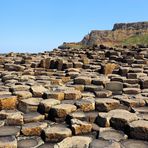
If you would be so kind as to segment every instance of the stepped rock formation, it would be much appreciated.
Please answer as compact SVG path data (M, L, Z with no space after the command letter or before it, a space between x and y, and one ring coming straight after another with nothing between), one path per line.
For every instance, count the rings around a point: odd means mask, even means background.
M0 55L0 141L0 148L56 148L130 148L148 148L148 60L148 48L138 48L134 47L130 48L111 48L102 46L82 49L54 49L54 51L35 54L23 54L13 53ZM119 28L118 25L114 28Z

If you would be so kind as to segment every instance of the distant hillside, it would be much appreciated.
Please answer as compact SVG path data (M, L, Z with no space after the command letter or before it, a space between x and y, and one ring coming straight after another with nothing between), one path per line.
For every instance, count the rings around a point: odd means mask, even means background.
M102 44L111 46L116 45L120 45L128 43L139 44L148 44L147 36L148 34L148 22L139 22L135 23L123 23L115 24L112 30L108 30L102 31L99 30L91 31L90 34L86 35L81 42L82 44L91 46L94 45ZM144 41L142 40L143 38L144 40Z
M66 43L61 46L62 47L68 47L70 48L90 46L96 45L100 45L102 44L107 46L132 45L142 44L143 45L148 45L148 22L136 22L134 23L120 23L114 24L114 25L112 30L94 30L92 31L82 39L82 41L78 43Z

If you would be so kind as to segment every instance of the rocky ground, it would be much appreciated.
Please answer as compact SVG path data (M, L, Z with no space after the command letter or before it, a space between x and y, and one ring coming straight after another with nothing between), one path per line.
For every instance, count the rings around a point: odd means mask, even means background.
M0 142L0 148L56 148L142 148L148 148L148 71L148 48L109 48L102 46L86 49L67 49L61 50L55 49L51 52L35 54L18 54L12 53L0 56Z

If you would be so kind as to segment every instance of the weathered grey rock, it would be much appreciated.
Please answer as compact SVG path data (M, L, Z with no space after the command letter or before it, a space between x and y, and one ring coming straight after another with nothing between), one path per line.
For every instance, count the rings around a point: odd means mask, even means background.
M125 94L134 95L138 94L142 91L138 88L124 88L123 91Z
M127 140L123 140L121 143L121 148L123 147L124 148L140 148L138 147L143 148L147 148L148 144L148 142L140 140L129 139Z
M100 112L96 118L95 122L101 127L109 127L110 125L110 116L106 113Z
M24 66L13 64L5 64L5 70L12 71L22 71L26 68Z
M136 99L132 98L134 99L124 99L120 100L121 103L129 107L136 107L145 106L145 101L142 99Z
M50 67L51 58L45 58L47 59L42 59L40 63L40 65L42 68L46 68L49 69Z
M59 104L61 105L56 105L52 107L49 113L49 116L52 116L62 118L67 116L65 115L67 115L72 112L76 111L76 106L75 105L67 104Z
M138 84L139 83L138 79L124 79L124 81L122 82L129 84Z
M127 88L140 88L140 85L138 83L136 84L123 83L124 87Z
M72 77L70 78L74 78L78 77L79 73L80 72L68 72L67 75L68 76Z
M107 127L111 126L115 128L120 130L124 130L128 124L130 122L138 120L138 116L136 114L132 113L129 112L129 111L121 109L114 109L116 110L112 110L107 113L99 113L97 119L96 117L96 122L99 126L103 127Z
M132 110L137 113L146 114L148 114L148 107L146 106L142 107L133 107Z
M112 91L112 92L117 91L122 91L123 89L123 83L115 81L112 81L106 84L106 89Z
M18 137L17 141L18 139L17 147L20 148L34 148L38 147L43 144L44 144L43 140L39 137L35 136L33 137Z
M37 148L54 148L54 143L46 143L42 145Z
M103 85L98 85L100 86L94 85L84 85L84 91L88 92L86 91L91 92L99 91L103 90Z
M8 80L12 80L13 79L18 80L18 79L17 75L13 74L15 75L7 74L6 75L2 77L2 79L4 82Z
M95 98L95 95L93 93L89 92L83 92L82 94L82 98Z
M22 75L21 77L20 75L20 80L23 82L30 80L31 82L33 80L34 83L35 77L36 76L30 75Z
M54 148L71 148L69 147L73 148L71 147L82 148L88 148L90 143L92 140L92 138L84 136L71 136L73 137L68 137L64 139L64 140L59 143L55 144Z
M23 114L24 123L28 123L32 122L43 121L45 119L45 115L40 114L37 112L29 112L31 113Z
M5 95L11 95L11 92L7 91L2 91L1 89L0 94L0 96Z
M99 85L104 85L110 81L107 77L99 77L101 78L96 78L92 79L92 84Z
M91 132L92 128L92 124L91 124L87 122L76 119L71 119L71 128L74 135L82 134Z
M17 110L1 110L0 113L0 119L3 120L7 118L7 117L17 113L21 114L21 112Z
M141 120L145 120L148 121L148 114L138 114L138 116Z
M143 89L147 89L148 87L148 78L147 77L143 77L140 79L141 85L141 86Z
M67 124L71 125L69 124L71 124L71 119L78 119L82 121L86 120L86 116L84 112L80 111L76 111L72 113L70 113L70 114L66 116L66 120Z
M64 92L58 91L49 91L51 92L46 92L43 94L43 98L46 99L53 99L60 100L60 101L64 99Z
M68 91L64 91L64 99L70 99L68 100L75 99L76 100L81 98L81 92L77 90L66 90Z
M46 100L42 100L39 105L39 108L38 109L40 113L48 113L52 106L59 105L60 103L60 101L55 99L44 99Z
M36 112L38 108L39 103L42 101L42 98L27 98L29 99L24 99L19 101L18 108L19 110L25 113L32 112Z
M23 125L21 131L23 134L23 135L28 136L40 136L41 135L41 131L45 128L47 127L47 123L43 122L35 122L31 123L27 123Z
M7 136L5 137L0 137L0 148L17 148L17 141L15 137L13 136Z
M82 99L78 101L76 101L75 105L83 111L85 112L90 111L96 110L95 109L95 103L94 99L89 98L91 99L87 98L86 99Z
M125 130L123 129L127 130L126 129L127 124L133 121L139 120L138 119L138 118L136 114L132 113L129 113L131 112L125 110L121 110L117 109L117 110L110 111L109 115L110 114L111 115L110 124L110 125L116 129L118 129Z
M137 23L118 23L114 24L113 30L119 30L117 29L126 30L137 30L141 29L146 30L148 26L148 23L146 22L139 22Z
M104 111L105 112L118 108L120 104L120 102L114 99L103 98L99 98L95 100L95 102L96 110L102 112Z
M74 62L74 68L82 68L83 64L82 62Z
M32 97L32 93L28 91L17 91L13 92L13 95L16 95L18 98L18 100L30 98Z
M58 142L62 140L67 137L71 137L72 133L70 129L65 127L59 126L52 126L54 127L49 127L44 129L43 132L43 139L47 142Z
M104 140L99 139L95 139L90 143L89 148L120 148L120 144L116 142Z
M126 78L127 77L121 76L114 76L116 77L111 77L111 81L115 81L122 82L123 83Z
M104 139L105 140L113 140L119 142L120 141L128 138L127 134L126 136L122 131L115 130L111 128L100 128L99 131L99 137Z
M111 96L112 95L112 91L107 90L103 90L101 91L95 91L95 96L99 98L106 98Z
M21 113L17 112L16 113L10 114L7 116L6 120L6 124L9 125L19 126L23 125L24 121L23 123L23 115Z
M130 123L129 122L130 132L130 137L134 138L135 139L148 140L148 121L144 120L136 120L138 121L134 121Z
M91 80L92 81L90 77L81 76L74 79L74 81L75 84L80 84L87 85L91 84Z
M12 92L17 91L29 91L30 86L24 85L14 85L10 87L10 91Z
M35 85L37 86L32 86L31 89L31 91L34 97L42 97L43 93L47 91L49 91L41 85Z
M20 134L20 128L16 126L3 126L1 127L0 128L0 137L10 136L14 136L18 137Z
M98 112L96 111L92 111L90 112L85 112L87 122L94 123L96 119L97 115L98 117Z

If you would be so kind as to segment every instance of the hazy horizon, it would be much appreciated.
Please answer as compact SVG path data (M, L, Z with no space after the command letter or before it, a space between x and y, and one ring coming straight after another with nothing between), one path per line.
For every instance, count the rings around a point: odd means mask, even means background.
M110 1L106 0L70 0L43 0L45 1L37 0L12 0L14 1L6 0L0 0L0 17L1 21L0 26L0 53L15 52L32 52L32 53L45 51L50 50L59 46L64 42L78 42L87 34L92 30L109 30L113 28L114 23L122 23L133 22L148 21L148 17L147 13L148 7L148 0L114 0Z

